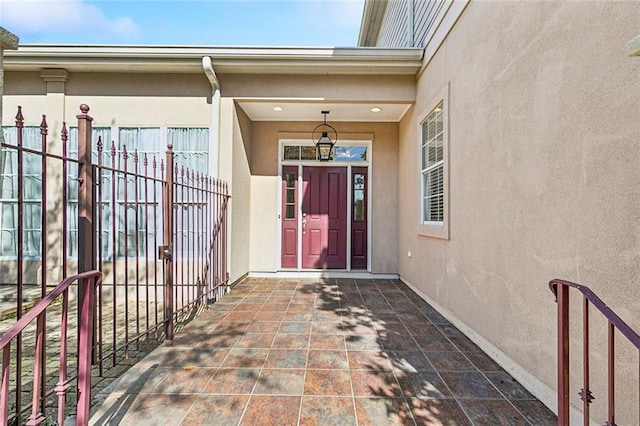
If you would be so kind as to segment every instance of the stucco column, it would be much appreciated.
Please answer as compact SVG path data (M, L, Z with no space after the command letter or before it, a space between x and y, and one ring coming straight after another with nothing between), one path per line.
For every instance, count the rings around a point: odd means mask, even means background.
M4 77L3 74L3 51L6 49L16 50L18 47L18 37L1 27L0 28L0 144L5 142L4 141L2 129L2 101Z
M203 70L211 85L212 89L212 97L211 101L212 105L212 114L210 138L210 175L219 179L220 126L220 113L221 97L219 81L214 71L211 59L209 56L204 56L202 59Z

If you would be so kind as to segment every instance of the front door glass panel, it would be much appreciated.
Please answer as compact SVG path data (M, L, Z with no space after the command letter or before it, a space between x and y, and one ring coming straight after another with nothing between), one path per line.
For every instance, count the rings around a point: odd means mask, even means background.
M362 270L367 268L368 250L367 206L367 177L368 169L365 167L353 167L352 172L352 211L351 234L351 269Z

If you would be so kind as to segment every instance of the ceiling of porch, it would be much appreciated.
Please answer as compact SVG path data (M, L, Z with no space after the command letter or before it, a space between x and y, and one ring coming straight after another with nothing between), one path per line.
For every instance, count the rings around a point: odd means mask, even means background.
M242 108L252 121L322 121L321 111L331 111L327 117L327 122L399 122L412 104L408 103L349 103L345 102L335 103L284 100L254 101L256 100L244 101L240 100L236 103ZM378 112L375 108L379 108Z

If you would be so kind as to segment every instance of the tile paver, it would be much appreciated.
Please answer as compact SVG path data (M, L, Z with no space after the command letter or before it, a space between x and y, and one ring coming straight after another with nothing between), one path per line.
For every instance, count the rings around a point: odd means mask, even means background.
M229 295L184 327L172 342L166 342L114 383L101 391L102 405L93 408L92 424L144 425L159 421L164 425L218 424L223 425L332 425L512 424L535 425L556 424L555 416L450 323L398 280L306 280L249 278L235 286Z

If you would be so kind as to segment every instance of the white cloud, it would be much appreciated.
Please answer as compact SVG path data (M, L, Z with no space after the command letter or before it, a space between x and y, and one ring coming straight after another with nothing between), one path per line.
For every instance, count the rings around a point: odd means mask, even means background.
M116 38L125 41L135 38L141 34L142 30L131 18L127 17L108 18L96 5L88 4L81 0L0 0L0 25L12 32L19 35L37 35L42 36L60 34L77 34L77 42L81 42L84 36L93 40L97 38L110 39ZM100 38L95 36L101 34Z

